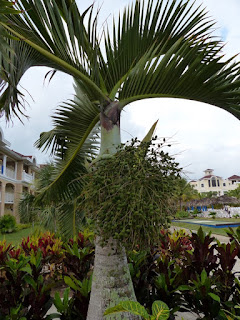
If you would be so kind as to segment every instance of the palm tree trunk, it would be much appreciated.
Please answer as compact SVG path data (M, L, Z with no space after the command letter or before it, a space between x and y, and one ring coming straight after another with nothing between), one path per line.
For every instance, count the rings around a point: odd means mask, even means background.
M136 301L136 299L130 274L127 262L126 254L124 248L118 246L116 240L109 240L107 245L103 247L101 245L101 239L97 238L96 242L95 255L94 269L90 302L88 311L87 320L102 320L104 311L109 307L114 306L123 300L129 300ZM126 313L123 314L115 314L104 317L105 320L130 319L139 319L139 317Z
M120 319L133 320L140 319L139 317L126 313L110 315L103 318L104 311L109 307L114 306L123 300L136 300L135 295L126 257L125 249L118 244L115 240L109 240L107 244L103 246L101 244L101 239L97 238L96 240L94 268L91 294L87 318L87 320L114 320ZM113 102L104 113L101 114L101 142L100 159L107 155L114 155L121 143L120 132L120 110L117 102Z

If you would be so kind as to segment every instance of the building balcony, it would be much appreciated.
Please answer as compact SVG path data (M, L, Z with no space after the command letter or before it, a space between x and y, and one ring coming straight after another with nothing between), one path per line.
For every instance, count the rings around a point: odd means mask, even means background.
M23 170L22 177L22 181L29 182L27 183L32 183L34 179L33 175L29 174L24 171Z
M15 179L15 171L9 168L6 168L6 173L5 171L6 177L13 179Z

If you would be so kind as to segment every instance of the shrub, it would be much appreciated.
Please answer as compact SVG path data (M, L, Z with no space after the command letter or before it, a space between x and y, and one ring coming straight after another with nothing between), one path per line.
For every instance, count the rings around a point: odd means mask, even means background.
M179 219L184 218L189 218L190 217L190 213L187 211L177 211L176 216L175 217Z
M160 247L151 248L149 252L143 251L130 252L128 256L129 262L129 266L134 286L137 299L140 303L149 309L153 301L161 299L169 306L172 317L176 311L188 311L204 315L204 319L226 319L225 312L230 312L237 316L240 316L240 309L234 307L240 300L240 282L237 274L233 272L233 268L236 262L237 257L240 257L240 226L237 231L229 230L230 242L227 244L222 244L218 242L209 234L205 235L201 227L198 232L189 236L181 232L172 234L166 230L160 231L161 237Z
M209 214L213 219L217 219L216 218L217 213L215 212L210 212Z
M16 231L16 218L13 216L9 214L7 214L0 218L0 229L1 233L11 233L15 231Z
M32 227L31 226L31 224L23 224L19 223L21 224L17 224L16 229L18 231Z

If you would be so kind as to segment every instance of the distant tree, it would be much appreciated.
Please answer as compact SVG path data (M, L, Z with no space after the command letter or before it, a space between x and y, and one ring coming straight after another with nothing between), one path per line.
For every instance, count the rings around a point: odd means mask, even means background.
M198 197L198 193L188 182L185 178L181 178L178 182L177 191L176 196L179 202L179 206L181 211L182 209L182 204L187 201L189 201L193 199L197 199Z
M49 163L42 168L39 173L35 181L35 193L34 195L27 193L25 193L20 201L19 206L19 211L20 219L22 223L37 223L41 225L46 229L52 232L59 233L62 237L67 238L74 236L77 226L80 228L80 222L83 221L83 217L82 213L77 205L77 199L65 200L61 201L52 197L52 201L50 202L43 199L39 202L38 196L41 191L49 186L53 180L53 176L55 168L54 163Z
M228 192L227 194L228 196L237 197L235 198L240 199L240 183L237 188Z

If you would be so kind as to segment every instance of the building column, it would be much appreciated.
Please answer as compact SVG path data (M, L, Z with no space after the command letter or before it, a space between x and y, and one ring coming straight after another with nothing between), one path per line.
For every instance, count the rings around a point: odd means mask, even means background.
M23 172L23 161L19 161L17 167L17 180L22 180Z
M6 183L4 182L2 182L1 189L1 201L0 212L0 216L3 216L4 215L5 205L5 193Z
M22 184L16 184L14 187L14 201L13 210L13 214L15 217L18 223L20 222L20 218L18 214L18 207L20 200L23 190L23 188Z
M19 163L15 162L15 171L14 175L15 181L17 178L17 170L18 164Z

